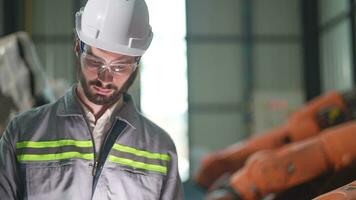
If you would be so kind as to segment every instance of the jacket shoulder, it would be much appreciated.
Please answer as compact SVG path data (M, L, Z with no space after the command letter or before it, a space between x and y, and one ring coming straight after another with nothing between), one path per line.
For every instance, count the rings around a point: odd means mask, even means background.
M19 114L14 117L9 123L3 135L4 138L9 141L15 142L19 140L22 136L24 133L28 132L28 127L32 127L41 122L45 117L53 108L56 104L56 101L55 103L47 104L34 108L32 108L29 110Z
M161 148L165 148L171 151L172 151L176 152L176 148L174 143L170 135L162 128L152 121L141 114L140 113L140 117L142 122L143 130L144 134L143 135L147 137L151 142L150 141L151 144L155 143L157 144L158 142L160 147L161 145Z
M32 132L38 128L42 126L42 124L48 124L50 120L56 121L52 118L56 116L56 114L58 105L61 99L58 100L54 102L37 107L36 107L22 113L14 117L14 119L9 123L13 124L13 128L12 130L16 133L11 133L14 134L18 134L18 136L16 137L22 138L23 134L29 135L29 132Z
M31 109L20 114L13 119L21 123L31 123L31 121L37 121L43 118L47 115L51 114L52 112L56 112L56 108L58 104L58 101L56 101L56 102L43 105L38 107L32 108Z

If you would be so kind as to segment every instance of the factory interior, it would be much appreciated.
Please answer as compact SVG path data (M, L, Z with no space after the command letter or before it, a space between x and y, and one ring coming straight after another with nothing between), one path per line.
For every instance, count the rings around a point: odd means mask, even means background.
M183 184L185 200L303 200L356 199L356 124L353 120L356 112L356 0L155 0L145 0L150 13L150 22L154 36L150 47L142 58L139 67L139 74L129 91L141 113L169 133L177 148L179 172ZM86 4L86 0L0 0L0 137L13 117L30 109L56 101L77 81L77 59L74 49L75 13Z

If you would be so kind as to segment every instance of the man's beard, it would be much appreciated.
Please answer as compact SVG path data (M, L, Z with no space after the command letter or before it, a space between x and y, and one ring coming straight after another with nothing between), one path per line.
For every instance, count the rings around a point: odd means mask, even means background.
M79 67L79 69L78 76L80 84L81 84L83 89L84 93L88 100L95 104L100 105L110 105L115 103L121 98L122 94L122 92L115 86L111 84L108 85L104 87L103 86L102 82L96 79L97 80L88 80L84 77L83 73ZM94 86L106 89L110 89L114 91L113 92L110 96L104 96L100 94L94 94L94 93L90 91L90 86Z

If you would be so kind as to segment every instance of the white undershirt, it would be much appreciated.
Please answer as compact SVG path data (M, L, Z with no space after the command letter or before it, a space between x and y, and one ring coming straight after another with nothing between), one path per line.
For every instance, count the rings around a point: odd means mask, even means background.
M93 113L81 102L81 106L82 106L85 112L85 116L89 124L89 127L94 141L96 154L99 155L100 151L100 149L109 130L111 128L112 122L110 119L113 112L116 108L117 107L121 107L122 103L122 97L118 102L113 105L106 110L95 123L95 117Z

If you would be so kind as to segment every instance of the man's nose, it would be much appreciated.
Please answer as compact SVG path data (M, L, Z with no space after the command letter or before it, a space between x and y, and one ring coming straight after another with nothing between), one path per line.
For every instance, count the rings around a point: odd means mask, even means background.
M98 74L98 79L104 82L112 82L113 80L113 76L110 71L111 70L107 68L103 68L105 69L100 70Z

